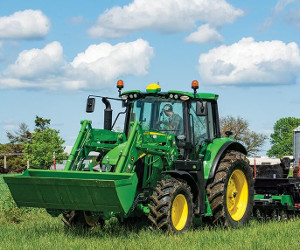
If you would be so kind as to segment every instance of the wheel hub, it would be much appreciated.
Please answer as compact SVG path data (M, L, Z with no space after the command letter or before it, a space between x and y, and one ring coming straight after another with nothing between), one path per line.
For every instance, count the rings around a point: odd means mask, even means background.
M243 217L246 211L248 203L248 185L247 180L244 173L241 170L237 169L238 170L234 170L229 179L227 189L226 195L227 209L229 213L229 214L233 220L238 221Z
M171 215L171 217L172 223L176 230L180 231L181 230L185 227L187 221L188 215L188 206L187 201L184 195L182 194L178 194L175 198L172 204Z

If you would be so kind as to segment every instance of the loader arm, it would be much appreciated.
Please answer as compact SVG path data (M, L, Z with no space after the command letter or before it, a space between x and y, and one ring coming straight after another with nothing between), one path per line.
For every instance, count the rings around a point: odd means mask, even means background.
M120 173L132 173L135 169L135 164L141 157L146 155L155 156L159 156L163 163L162 169L163 167L167 169L171 168L174 162L178 156L178 152L176 144L174 135L154 132L152 131L147 131L143 130L140 122L136 121L131 123L131 131L129 135L128 139L124 144L120 144L110 151L104 156L102 161L102 165L108 164L114 166L115 171L113 172Z
M93 129L90 121L84 120L80 122L82 125L79 133L75 143L69 156L66 164L64 170L69 171L81 171L85 167L84 160L86 160L90 152L93 151L101 153L104 153L112 149L126 140L124 133L119 133L107 130L99 129Z

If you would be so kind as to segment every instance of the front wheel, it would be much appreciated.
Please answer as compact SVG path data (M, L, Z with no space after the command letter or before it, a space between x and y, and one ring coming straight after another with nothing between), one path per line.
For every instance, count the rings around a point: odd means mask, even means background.
M192 226L193 209L192 194L190 188L184 181L180 181L174 178L167 178L159 181L150 199L150 206L149 204L150 212L148 218L153 223L156 228L172 232L182 232L186 230Z
M248 163L248 161L245 155L239 152L231 151L225 154L217 167L215 175L211 183L207 187L207 193L213 216L213 223L226 226L235 227L242 225L248 222L252 215L253 206L254 190L253 178L252 171Z

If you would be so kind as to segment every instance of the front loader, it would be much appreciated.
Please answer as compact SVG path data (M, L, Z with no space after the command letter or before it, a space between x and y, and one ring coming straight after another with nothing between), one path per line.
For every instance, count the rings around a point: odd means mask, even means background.
M192 81L193 92L185 92L172 90L162 93L159 84L150 84L144 92L137 90L122 92L123 80L116 83L119 90L119 98L113 98L90 95L87 101L87 112L93 112L96 98L101 98L105 105L104 116L104 129L93 128L90 120L81 121L81 129L63 171L28 169L22 175L3 176L18 206L45 208L53 217L62 214L62 220L69 226L83 225L90 227L116 216L121 222L127 218L141 216L145 213L155 228L169 231L182 232L191 227L194 216L200 219L206 217L216 224L233 227L245 224L250 218L252 214L254 191L252 171L246 158L246 150L241 144L228 137L221 139L217 104L218 94L197 93L198 81ZM116 115L116 120L125 114L124 131L120 132L114 131L117 123L112 121L111 99L119 101L126 110ZM98 153L95 161L87 161L90 152Z

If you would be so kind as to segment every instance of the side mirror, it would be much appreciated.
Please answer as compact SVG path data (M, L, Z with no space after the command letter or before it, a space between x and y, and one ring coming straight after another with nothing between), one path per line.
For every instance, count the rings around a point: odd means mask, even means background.
M227 137L231 137L233 134L234 133L230 131L226 131L225 134Z
M91 113L94 112L95 102L95 98L88 98L87 100L86 111L87 113Z
M206 116L207 114L207 102L205 101L197 101L196 104L196 115L199 116Z

